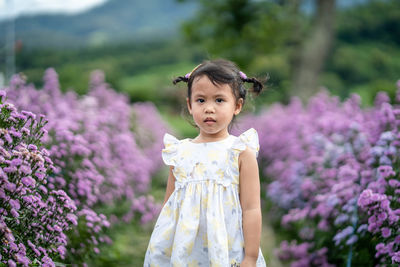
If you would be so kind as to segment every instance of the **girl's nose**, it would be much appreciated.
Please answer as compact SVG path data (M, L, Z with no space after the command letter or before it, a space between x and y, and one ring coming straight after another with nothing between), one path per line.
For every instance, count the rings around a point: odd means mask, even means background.
M205 113L214 113L215 111L214 105L213 104L210 104L206 105L205 109Z

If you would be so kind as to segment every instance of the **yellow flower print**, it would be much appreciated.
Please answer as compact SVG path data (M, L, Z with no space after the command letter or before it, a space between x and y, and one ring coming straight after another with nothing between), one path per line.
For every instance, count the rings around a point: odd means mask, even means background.
M169 246L165 248L164 251L165 255L169 257L171 257L172 251L172 246Z
M179 177L183 179L187 178L185 170L181 167L176 167L175 166L174 171L175 178L178 178Z
M172 213L172 210L170 206L166 204L166 206L165 204L163 209L162 213L163 211L163 217L164 215L170 217L171 217Z
M192 208L192 215L195 217L193 218L199 219L200 215L200 207L198 206L196 206Z
M214 161L218 161L220 157L220 153L219 151L211 150L213 151L209 151L207 155L208 159L210 162Z
M221 220L220 220L215 217L210 220L210 221L213 226L213 230L214 229L216 233L219 233L221 228L222 228L222 225Z
M240 266L238 262L237 264L237 261L233 259L232 259L230 263L230 266L233 267Z
M175 251L177 246L177 242L174 242L172 246L172 251Z
M202 195L201 204L203 207L207 207L208 203L208 195Z
M193 151L192 153L192 150L187 149L182 151L180 156L184 158L186 158L192 155Z
M183 266L182 263L181 263L174 261L173 260L172 265L174 267L182 267Z
M219 179L223 179L224 177L225 171L224 170L220 168L220 170L219 168L216 172L216 176L217 175Z
M180 229L185 235L189 235L191 232L191 230L190 225L184 222L183 221Z
M191 254L194 244L194 241L190 241L185 247L186 247L188 255L189 254Z
M234 241L232 236L228 233L228 249L231 250L232 249L232 245Z
M172 234L172 229L170 228L168 229L162 233L162 238L163 236L164 240L169 240L171 238Z
M207 233L204 233L202 236L203 243L203 247L208 247L208 238Z
M212 267L224 267L219 263L217 263L213 260L211 260L210 265Z
M148 249L150 253L154 253L155 247L154 249L154 244L150 242Z
M233 199L231 195L230 195L225 199L224 203L224 206L229 207L230 211L234 205L234 203Z
M189 184L188 186L187 184L187 190L188 194L185 195L185 197L189 197L190 198L193 194L193 184Z
M195 174L200 176L203 177L205 173L206 169L204 165L205 164L200 163L197 163L195 167L194 168L193 176Z
M199 262L195 260L192 260L192 261L188 263L188 267L195 267L199 266Z

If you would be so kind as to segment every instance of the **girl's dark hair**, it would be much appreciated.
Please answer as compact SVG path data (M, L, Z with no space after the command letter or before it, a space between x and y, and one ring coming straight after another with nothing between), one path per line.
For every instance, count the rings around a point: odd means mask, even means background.
M247 90L243 83L247 82L253 84L251 91L257 95L261 92L263 88L263 84L255 78L249 78L244 75L233 62L227 60L221 59L217 59L215 60L209 60L205 61L196 67L192 72L185 75L177 77L173 82L175 84L182 81L187 82L188 86L187 94L190 101L192 90L192 85L195 78L200 76L205 75L209 78L212 83L217 84L229 84L237 101L241 98L243 99L243 105L246 97Z

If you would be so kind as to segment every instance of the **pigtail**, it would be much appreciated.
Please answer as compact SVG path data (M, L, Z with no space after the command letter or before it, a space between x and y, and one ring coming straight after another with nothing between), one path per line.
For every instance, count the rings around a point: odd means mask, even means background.
M242 78L242 81L245 82L251 83L253 84L252 91L254 93L258 96L264 87L263 83L254 77L250 78L245 77L247 78Z
M189 78L185 76L181 76L177 77L177 78L173 80L173 83L174 85L177 84L177 83L182 81L187 83L189 80Z
M243 75L240 75L243 82L252 83L253 85L253 87L251 91L257 95L259 95L264 87L264 85L265 81L262 82L255 78L254 77L252 78L243 77Z

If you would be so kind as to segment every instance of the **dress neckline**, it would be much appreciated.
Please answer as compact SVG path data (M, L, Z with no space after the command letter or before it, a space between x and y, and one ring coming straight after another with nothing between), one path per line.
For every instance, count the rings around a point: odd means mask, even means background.
M229 135L225 138L217 141L204 142L198 143L196 143L192 141L194 139L187 139L189 143L197 145L206 144L213 144L223 142L231 138L232 136L233 135Z

